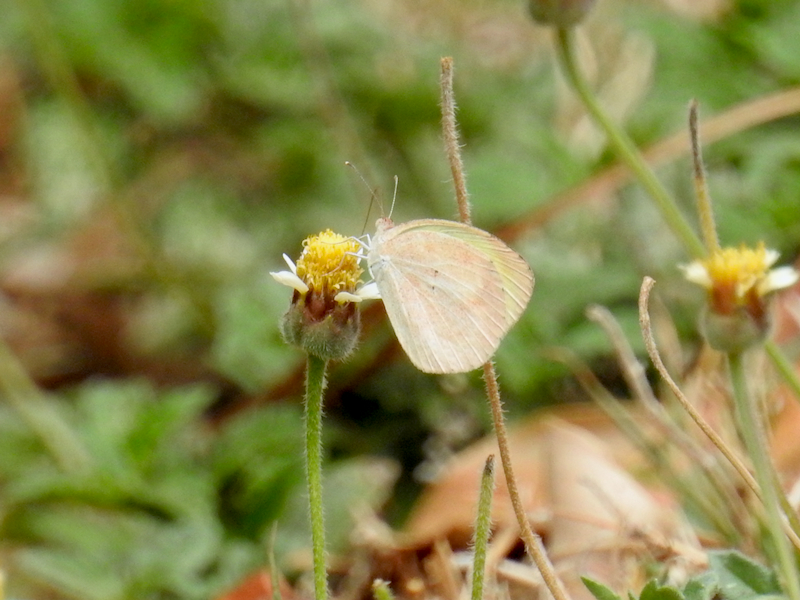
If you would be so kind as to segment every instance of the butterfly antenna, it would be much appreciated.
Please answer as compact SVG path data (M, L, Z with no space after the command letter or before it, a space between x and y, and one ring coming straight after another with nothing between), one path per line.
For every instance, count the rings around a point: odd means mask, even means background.
M394 188L393 197L389 213L389 219L392 216L396 200L398 187L399 179L397 175L395 175L394 178Z
M377 203L381 209L382 214L383 212L383 207L375 190L373 190L364 177L354 164L349 161L345 161L345 165L352 168L370 192L370 201L366 215L364 224L362 228L362 233L365 231L369 222L369 217L373 203Z

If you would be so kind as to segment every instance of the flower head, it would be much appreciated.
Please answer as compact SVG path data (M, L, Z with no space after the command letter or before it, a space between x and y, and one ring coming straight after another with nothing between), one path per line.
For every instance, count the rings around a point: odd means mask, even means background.
M777 260L779 255L775 250L766 249L762 241L754 250L743 245L738 248L719 248L703 259L697 260L682 268L687 279L705 288L708 293L708 300L706 320L706 334L712 346L728 351L740 350L766 337L771 321L769 297L773 292L790 286L797 282L800 275L793 267L770 268Z
M355 347L360 327L360 317L355 305L365 299L378 298L377 289L373 283L359 287L363 270L360 266L359 241L327 230L308 238L303 243L304 249L296 265L284 253L284 258L290 270L270 273L275 280L294 289L291 306L281 322L281 330L287 342L298 345L308 352L325 359L340 359L346 357Z

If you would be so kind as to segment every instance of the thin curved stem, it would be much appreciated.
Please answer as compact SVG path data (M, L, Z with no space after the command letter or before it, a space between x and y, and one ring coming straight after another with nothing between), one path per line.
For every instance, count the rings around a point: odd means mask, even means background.
M709 439L729 462L756 496L765 504L766 500L761 490L761 485L753 476L742 461L694 407L668 372L660 356L652 331L648 306L650 292L655 282L651 277L645 277L642 284L639 301L639 316L640 326L647 352L654 366L673 393L679 403L700 429ZM783 529L795 548L800 552L800 538L788 522L784 522Z
M555 600L570 600L566 591L546 553L539 537L533 532L520 497L512 466L497 376L493 362L484 363L484 379L499 448L500 455L509 494L527 552L538 568L545 584ZM455 101L452 88L453 78L453 66L451 58L444 58L442 62L442 75L440 82L442 89L442 122L446 150L454 177L456 197L462 221L469 224L470 220L469 198L463 173L463 163L461 159L457 125L455 119Z
M540 537L533 532L519 493L515 475L513 469L504 418L502 402L500 396L496 373L492 361L484 364L484 379L493 419L494 428L497 439L501 461L506 479L509 494L516 517L521 530L521 534L527 553L535 563L548 589L553 596L555 600L570 600L569 596L557 574L542 544Z

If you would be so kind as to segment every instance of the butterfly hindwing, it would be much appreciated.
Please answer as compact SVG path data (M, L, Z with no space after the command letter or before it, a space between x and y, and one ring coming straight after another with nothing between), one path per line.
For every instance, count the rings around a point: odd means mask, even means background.
M452 373L472 370L489 360L505 334L522 313L532 291L532 274L523 259L499 240L479 229L450 221L420 220L391 227L379 225L369 256L369 264L399 341L415 365L423 371L437 373Z

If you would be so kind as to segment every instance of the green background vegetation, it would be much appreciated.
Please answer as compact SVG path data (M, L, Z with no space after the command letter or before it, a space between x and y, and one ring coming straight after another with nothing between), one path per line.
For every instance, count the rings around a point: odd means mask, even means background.
M439 131L438 78L440 56L454 56L465 163L477 225L490 231L523 224L545 205L562 209L507 238L530 262L538 283L529 310L501 347L496 361L511 414L579 398L565 369L547 358L547 349L565 346L589 361L612 386L617 380L603 335L583 315L588 303L609 305L637 345L636 298L642 274L654 276L691 355L699 293L681 280L676 265L687 260L640 189L634 185L559 207L557 194L587 180L615 161L554 72L549 30L531 24L522 2L473 0L430 2L239 0L22 0L4 5L0 31L0 243L2 331L18 361L0 372L2 396L41 400L78 443L59 465L45 443L53 429L37 436L12 403L0 403L0 554L14 598L209 598L266 562L270 527L278 519L277 555L289 571L294 551L307 545L303 495L300 406L303 356L280 341L276 325L291 296L267 274L283 268L282 252L297 258L304 236L329 228L346 235L361 235L371 194L343 162L353 161L386 202L399 176L395 221L456 215ZM786 0L722 2L720 14L699 18L655 1L601 0L582 32L588 66L606 101L642 147L685 128L687 101L698 98L704 117L800 83L800 3ZM345 543L350 523L346 508L356 497L387 506L392 519L400 519L414 490L411 471L425 459L424 449L457 447L485 430L488 420L477 376L436 379L417 373L392 343L393 337L377 306L366 310L364 341L352 361L332 368L326 434L331 463L329 524L334 548ZM726 137L705 149L723 243L766 241L792 261L800 245L800 120L795 115ZM694 197L685 151L657 171L691 217ZM40 342L25 315L55 312L54 334ZM41 396L13 373L17 365L37 383ZM390 488L395 463L403 467L396 493Z

